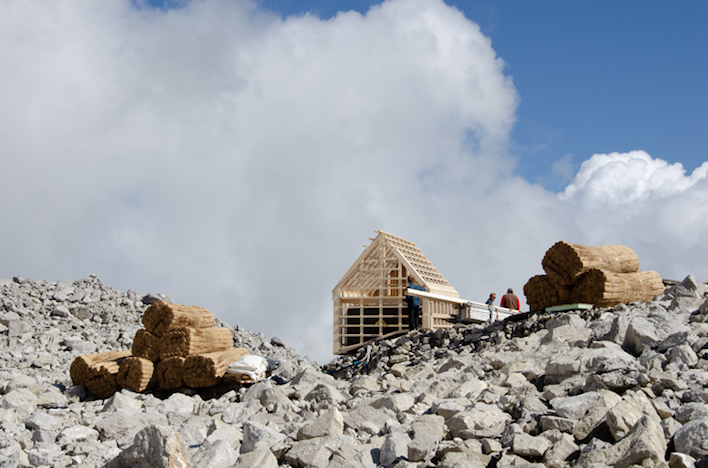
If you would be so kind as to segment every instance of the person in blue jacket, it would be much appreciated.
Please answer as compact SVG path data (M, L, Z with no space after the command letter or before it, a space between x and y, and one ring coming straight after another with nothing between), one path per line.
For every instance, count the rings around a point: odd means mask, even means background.
M408 315L409 329L414 330L420 326L420 310L421 302L420 297L408 295L406 295L407 311ZM408 289L413 289L422 291L426 291L426 288L416 283L415 279L411 276L408 276Z

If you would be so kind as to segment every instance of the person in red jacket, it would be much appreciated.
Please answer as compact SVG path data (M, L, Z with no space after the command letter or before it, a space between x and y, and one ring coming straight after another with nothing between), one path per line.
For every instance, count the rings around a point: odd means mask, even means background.
M518 297L513 293L513 289L509 288L507 291L507 294L503 295L502 297L500 306L503 307L514 310L520 310L520 301Z

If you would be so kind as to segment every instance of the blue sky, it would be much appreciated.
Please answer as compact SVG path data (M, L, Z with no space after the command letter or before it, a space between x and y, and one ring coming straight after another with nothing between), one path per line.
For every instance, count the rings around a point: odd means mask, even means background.
M446 4L456 6L471 20L479 24L483 33L492 40L492 47L505 62L521 98L512 138L514 145L512 153L519 158L517 172L532 182L537 182L552 190L562 190L583 160L595 153L641 150L672 163L680 162L689 173L708 158L708 69L708 2L619 1L579 2L555 1L450 1ZM308 13L329 19L340 11L354 10L364 14L376 1L338 1L262 0L259 4L282 15L300 15ZM572 174L554 171L552 166L566 157Z
M373 6L368 2L252 2L232 0L180 0L154 8L138 0L0 2L0 215L1 220L0 278L79 279L94 274L116 289L166 293L174 302L204 306L229 323L277 337L321 362L332 356L332 289L379 229L414 242L465 300L483 300L512 286L518 293L532 276L542 274L542 255L559 240L585 245L619 244L636 250L642 270L656 270L666 279L708 278L708 162L706 156L706 7L704 2L444 2L440 0L388 0Z

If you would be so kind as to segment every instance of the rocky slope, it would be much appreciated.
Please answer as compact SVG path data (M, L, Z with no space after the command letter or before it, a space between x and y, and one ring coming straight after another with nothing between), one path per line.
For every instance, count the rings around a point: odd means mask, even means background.
M497 323L486 326L458 326L433 333L411 332L395 340L384 340L320 368L276 339L232 327L236 345L282 363L275 378L250 386L138 394L124 390L105 400L94 399L81 387L73 387L67 371L76 355L129 348L146 306L160 296L118 292L93 277L75 281L0 280L0 467L35 466L255 467L409 467L602 466L708 466L708 287L690 276L655 301L580 312L534 315L514 323Z

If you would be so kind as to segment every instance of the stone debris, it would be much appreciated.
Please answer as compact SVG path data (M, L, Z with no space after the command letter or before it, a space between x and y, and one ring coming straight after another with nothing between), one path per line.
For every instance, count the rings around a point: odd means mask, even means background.
M321 367L278 340L217 321L217 326L230 329L236 346L281 364L271 378L251 385L233 384L209 388L148 389L139 393L124 388L104 399L96 398L81 385L73 386L68 370L77 356L130 350L147 306L168 298L162 294L123 293L106 286L94 276L76 281L0 280L0 467L120 467L124 466L302 468L548 467L708 467L708 286L689 276L652 301L560 313L539 313L512 323L502 322L481 326L459 324L432 332L413 331L399 337L379 341Z

